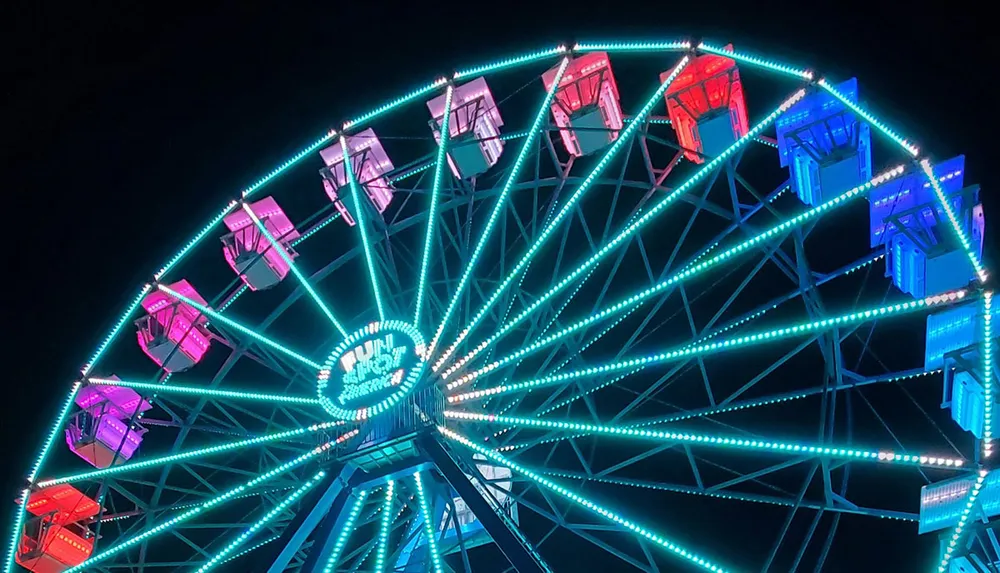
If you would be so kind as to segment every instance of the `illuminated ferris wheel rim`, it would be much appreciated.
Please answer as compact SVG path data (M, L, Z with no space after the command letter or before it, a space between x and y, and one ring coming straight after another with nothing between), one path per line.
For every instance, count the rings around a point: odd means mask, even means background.
M822 78L816 79L811 71L741 52L726 49L702 42L695 44L689 41L578 43L569 49L562 45L454 72L451 79L441 78L344 123L340 132L332 130L242 191L239 199L232 200L191 240L154 274L154 280L145 284L82 369L81 374L86 382L103 354L113 342L139 306L143 297L156 290L167 289L159 282L229 214L242 207L246 209L246 200L298 162L339 137L343 138L376 118L401 106L449 85L453 81L516 67L565 55L598 51L614 54L640 53L645 54L680 52L719 54L743 63L817 86L835 97L911 156L932 181L936 182L928 159L920 156L919 149L887 125L837 91L836 87ZM76 382L54 426L35 462L28 479L29 486L37 485L36 479L48 453L71 408L73 396L81 387L82 382ZM947 202L942 201L945 212L974 268L981 283L985 283L987 276L986 270L974 251ZM21 521L25 517L22 503L14 533L14 545L8 554L7 571L11 568ZM954 535L958 538L968 517L967 511ZM436 334L426 359L430 360L438 338ZM301 285L289 299L300 298L303 293ZM940 198L944 194L935 182L935 192ZM985 474L981 470L976 492ZM461 437L456 434L449 436L463 443ZM483 450L482 455L496 459ZM22 501L27 502L27 488ZM336 349L331 355L331 361L337 353ZM983 446L989 449L989 439Z

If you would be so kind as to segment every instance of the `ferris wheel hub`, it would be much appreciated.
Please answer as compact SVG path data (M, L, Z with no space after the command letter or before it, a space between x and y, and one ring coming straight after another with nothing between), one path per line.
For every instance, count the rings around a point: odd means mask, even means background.
M424 337L417 328L407 322L396 320L387 320L371 323L349 335L334 348L318 374L317 391L321 405L334 418L350 421L368 420L389 411L409 395L423 378L427 359L427 347Z

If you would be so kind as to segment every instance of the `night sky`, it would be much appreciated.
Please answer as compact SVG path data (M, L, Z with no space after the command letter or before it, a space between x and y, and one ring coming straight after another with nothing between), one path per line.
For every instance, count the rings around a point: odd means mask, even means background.
M997 221L996 175L988 170L996 152L989 139L997 126L991 91L987 20L950 3L948 12L837 3L812 3L799 9L792 3L759 4L753 11L706 3L687 11L679 3L618 1L605 8L584 8L584 2L516 3L492 13L469 5L357 2L329 2L306 7L247 8L237 3L187 10L173 4L158 10L127 2L22 4L0 8L4 68L0 122L8 236L4 305L6 407L3 493L12 498L68 384L137 287L225 201L298 148L348 118L440 74L522 50L576 40L668 38L686 34L731 41L744 48L843 77L857 75L867 98L879 102L894 124L938 158L967 154L967 182L980 182L988 220ZM898 572L927 564L925 550L916 563L898 563ZM7 524L11 504L4 504L0 519ZM997 234L987 230L987 243L995 246Z

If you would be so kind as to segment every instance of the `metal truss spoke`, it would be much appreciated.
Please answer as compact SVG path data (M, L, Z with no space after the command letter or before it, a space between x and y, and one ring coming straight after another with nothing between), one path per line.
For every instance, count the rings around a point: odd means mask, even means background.
M444 416L453 420L526 427L551 430L562 430L577 433L613 436L617 438L634 438L710 447L795 455L805 454L836 459L890 463L900 465L923 466L959 469L966 465L966 461L960 458L941 457L924 453L897 453L885 450L870 450L848 447L833 447L822 444L794 443L769 440L765 438L751 439L677 431L640 429L593 424L477 413L460 411L446 410Z
M609 163L623 150L631 146L633 137L643 121L634 121L621 131L615 141L607 150L581 184L534 240L528 249L475 314L469 323L460 331L458 336L438 362L442 364L448 360L468 334L473 330L486 315L506 289L522 272L556 229L560 226L573 211L586 192L593 186ZM674 68L672 72L647 101L636 116L641 119L648 116L655 104L659 102L669 86L689 61L689 56L684 56ZM454 364L441 374L445 380L457 368ZM475 354L487 348L482 344L475 346ZM454 363L463 364L472 358L464 358Z
M211 319L219 322L241 333L270 348L278 351L318 371L321 368L319 364L255 331L237 322L232 320L197 302L174 291L165 285L157 284L156 287L163 292L191 306Z
M434 172L429 209L418 280L414 319L413 324L419 327L421 314L423 307L423 299L426 286L428 269L430 261L433 233L436 223L440 190L446 169L447 157L447 148L451 138L450 123L452 112L452 100L455 86L449 85L446 90L444 112L440 129L440 139L434 167Z
M276 403L286 403L308 405L319 405L318 399L307 397L292 396L284 394L266 394L249 391L223 390L195 386L163 385L130 380L110 379L91 377L86 380L89 384L125 387L140 390L149 390L161 394L182 394L213 398L221 398Z
M536 379L497 386L491 388L450 395L448 401L454 403L538 387L560 384L570 380L636 369L641 366L673 362L682 359L738 348L743 348L780 339L831 330L837 327L946 306L965 300L969 295L964 289L917 300L863 310L829 318L784 326L738 337L692 346L685 346L659 353L550 376ZM496 366L488 366L464 376L449 384L449 389L465 384L493 370ZM514 353L505 360L511 361L521 357Z
M691 264L654 285L633 294L567 327L533 342L514 353L518 357L524 356L556 343L571 334L602 320L633 308L671 288L680 286L686 281L745 252L767 241L780 237L853 198L860 196L873 187L901 175L904 171L902 167L896 167L862 185L855 187L820 205L754 236L704 261ZM446 373L454 372L474 357L474 352L455 363ZM501 366L511 361L509 356L497 360L487 367ZM586 263L566 277L575 278L588 267ZM491 344L505 331L502 326L485 344ZM454 387L457 383L451 382L448 387ZM594 256L590 261L600 261ZM511 320L510 325L515 326Z
M296 266L284 248L280 245L278 241L268 230L265 225L252 210L249 204L244 201L242 208L256 225L259 231L267 240L270 244L272 249L277 252L303 287L308 293L317 306L334 326L342 336L346 337L348 333L334 315L328 306L319 296L307 279Z
M497 453L472 442L466 438L440 426L439 431L446 437L533 480L536 484L545 488L572 502L578 506L631 531L664 549L673 555L714 573L725 573L727 570L700 556L680 546L666 538L562 486L516 463Z
M507 206L507 200L512 191L522 168L535 143L542 128L562 76L569 62L569 58L563 58L552 86L547 92L535 115L533 123L524 140L518 156L509 172L484 228L468 261L465 265L460 278L442 319L437 328L429 346L428 356L433 356L441 337L460 301L467 285L500 215ZM435 370L440 367L440 360L432 365Z

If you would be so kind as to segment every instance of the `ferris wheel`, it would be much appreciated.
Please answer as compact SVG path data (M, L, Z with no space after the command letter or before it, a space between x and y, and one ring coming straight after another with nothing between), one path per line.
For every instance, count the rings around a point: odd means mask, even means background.
M696 41L585 43L554 47L455 72L343 123L246 188L143 284L75 378L19 491L4 571L406 571L822 571L830 560L864 567L865 552L843 552L841 519L891 526L939 554L926 568L940 572L995 571L1000 559L989 519L1000 512L1000 473L992 472L993 312L983 254L984 218L978 187L964 180L964 157L933 160L871 112L855 79L838 79L722 45Z

